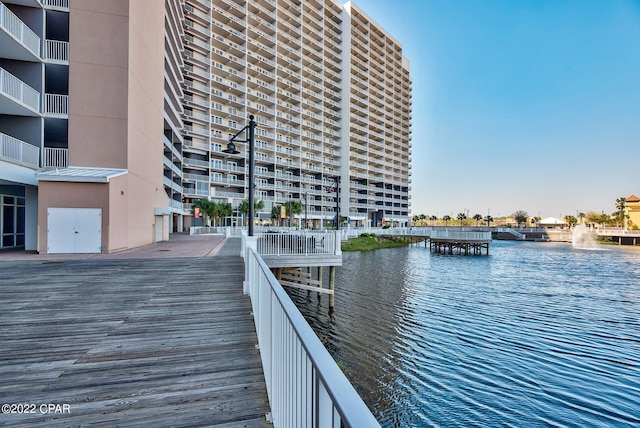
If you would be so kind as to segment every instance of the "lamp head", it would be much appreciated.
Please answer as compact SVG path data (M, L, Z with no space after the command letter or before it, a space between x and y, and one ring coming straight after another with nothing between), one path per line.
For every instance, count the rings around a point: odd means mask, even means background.
M234 154L239 154L240 152L236 150L236 149L235 145L233 141L229 141L227 148L228 149L222 150L223 153Z

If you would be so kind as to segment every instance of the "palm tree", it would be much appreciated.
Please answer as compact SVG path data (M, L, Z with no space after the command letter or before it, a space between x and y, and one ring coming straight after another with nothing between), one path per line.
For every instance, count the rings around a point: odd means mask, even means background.
M624 226L624 222L626 215L626 199L625 197L621 197L616 199L616 211L613 215L616 222L618 222L617 223L619 227L622 222Z
M415 226L417 226L417 224L420 218L419 215L414 215L412 219L414 227Z
M218 203L214 201L209 201L209 202L206 207L206 213L210 220L209 222L212 226L216 227L215 221L217 217Z
M487 222L487 226L490 227L491 220L492 221L495 219L492 216L488 215L483 219Z
M271 212L271 219L274 220L274 227L276 222L277 220L278 225L280 224L281 210L281 206L273 206Z
M232 215L233 211L232 205L229 203L217 203L213 202L212 205L211 210L209 214L214 220L214 226L217 226L217 220Z
M526 226L526 224L528 217L528 213L525 211L519 210L512 214L512 215L518 224L519 228L523 222Z
M586 217L586 214L582 212L579 212L578 215L578 219L581 224L584 222L584 218Z
M430 218L430 219L432 222L432 226L436 225L435 224L436 219L437 221L437 217L436 215L432 215Z
M293 223L293 218L295 214L300 214L302 211L302 204L298 201L290 200L285 203L285 207L287 215L289 218L289 227L291 227Z
M476 226L480 225L479 224L479 221L482 220L482 215L480 214L475 214L473 217L474 220L476 220Z
M211 211L211 206L213 202L205 198L203 198L194 202L192 209L192 213L195 217L196 207L200 213L203 217L203 226L209 224L208 220L210 209Z
M572 228L578 221L575 216L569 215L568 215L563 218L565 222L567 222L568 223L570 228Z
M459 213L457 216L457 218L459 221L461 227L463 225L463 221L466 220L467 217L466 214L462 213Z
M446 215L442 218L445 222L445 226L447 226L449 220L451 220L451 217L448 215Z
M245 219L246 219L249 211L249 205L248 200L245 199L240 203L238 207L238 211L244 214ZM264 204L263 201L259 200L260 201L254 201L254 213L256 213L260 210L264 208ZM244 227L247 224L243 224ZM246 220L245 222L242 223L246 223Z
M612 224L615 220L609 215L602 212L602 214L598 215L597 220L598 218L597 222L601 224L602 227L607 226Z
M421 224L419 225L424 226L424 222L427 217L425 214L420 214L419 219Z

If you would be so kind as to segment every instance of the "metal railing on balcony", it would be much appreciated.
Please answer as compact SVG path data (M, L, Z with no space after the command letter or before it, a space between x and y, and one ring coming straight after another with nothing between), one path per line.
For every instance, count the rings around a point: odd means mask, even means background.
M40 96L38 92L4 69L0 68L0 93L13 99L39 113L39 100Z
M11 136L1 133L0 134L0 158L15 163L32 168L37 169L39 166L39 148Z
M50 116L68 117L68 95L54 94L45 94L45 100L44 104L45 106L44 113Z
M357 427L380 427L378 423L338 366L257 252L249 247L245 253L245 293L250 295L267 390L271 407L274 426Z
M39 57L40 55L40 38L22 21L9 9L2 3L0 3L0 28L2 28L14 37L35 55Z
M55 9L66 11L69 11L69 1L71 0L43 0L43 3L45 7Z
M47 39L45 46L44 59L52 62L64 64L68 64L69 60L69 43L64 41L52 40Z
M58 148L51 148L45 147L43 151L42 168L64 168L68 167L68 149Z

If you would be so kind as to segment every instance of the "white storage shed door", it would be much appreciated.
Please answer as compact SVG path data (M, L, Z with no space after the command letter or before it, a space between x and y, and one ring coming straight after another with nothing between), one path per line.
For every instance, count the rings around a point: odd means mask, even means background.
M56 253L101 253L101 241L102 209L98 208L48 208L47 252L51 254Z

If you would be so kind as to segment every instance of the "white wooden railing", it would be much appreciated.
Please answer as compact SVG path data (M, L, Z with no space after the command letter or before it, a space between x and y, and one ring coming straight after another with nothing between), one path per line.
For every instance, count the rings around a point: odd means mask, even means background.
M509 233L518 238L522 240L526 239L526 235L512 228L498 227L497 227L493 229L496 232Z
M43 153L42 168L64 168L68 167L68 149L60 148L51 148L45 147Z
M606 236L640 236L640 230L632 230L620 228L601 228L595 230L597 235Z
M0 68L0 92L7 96L12 98L38 112L39 112L39 99L40 97L38 92L4 69Z
M221 234L227 234L227 227L215 227L199 226L194 227L190 227L190 235L200 235Z
M473 228L448 227L409 227L407 228L349 228L341 229L341 233L342 239L346 239L359 236L363 233L375 234L379 236L383 235L406 236L427 237L444 239L479 240L491 240L491 230L487 228L481 231Z
M0 134L0 158L33 168L39 168L39 148L11 136L1 133Z
M250 294L267 391L271 408L271 415L274 427L380 427L378 423L338 366L257 252L249 246L245 254L245 293Z
M491 232L480 232L464 231L450 230L444 229L446 230L434 230L430 236L430 238L437 239L467 240L477 240L482 241L491 240Z
M52 40L47 39L46 42L44 55L46 60L53 62L62 63L69 63L69 43L64 41Z
M327 233L319 232L300 232L278 233L261 233L257 234L257 250L260 255L265 256L304 255L324 254L331 255L337 255L341 254L341 239L338 233L332 231Z
M22 21L9 9L2 3L0 3L0 27L3 28L30 50L37 56L40 57L40 38Z

